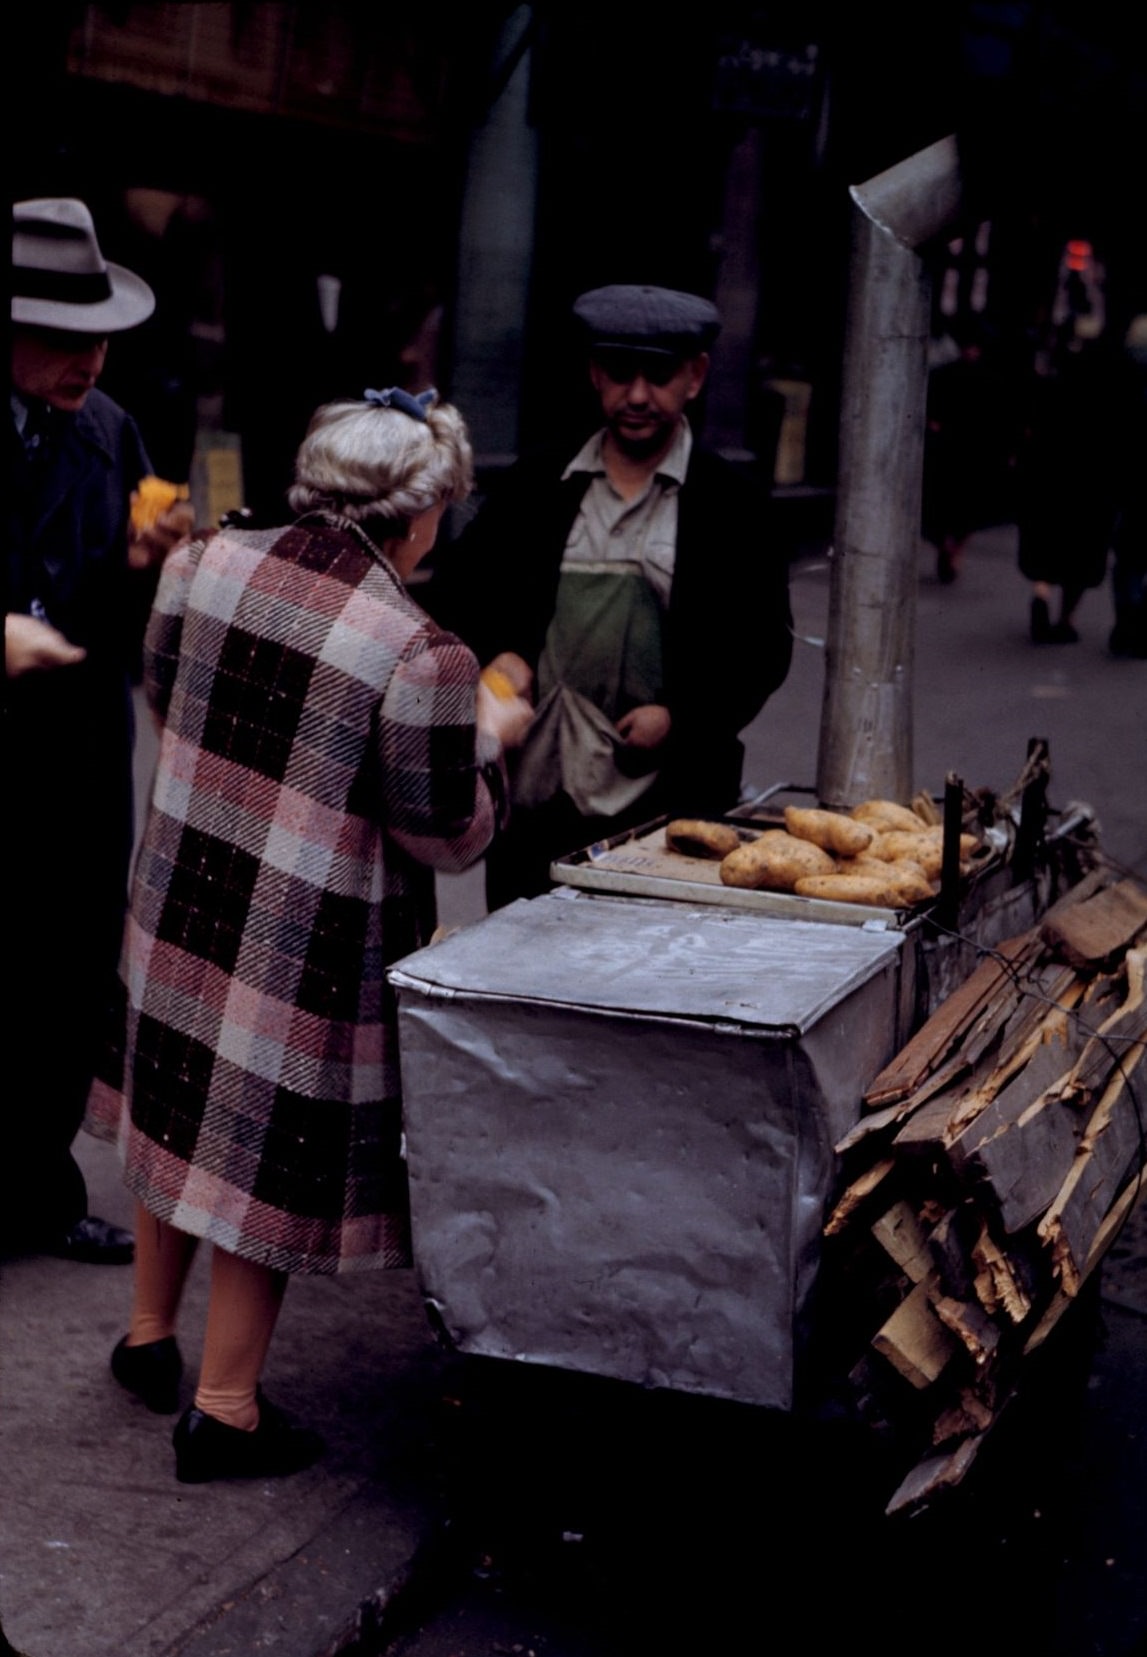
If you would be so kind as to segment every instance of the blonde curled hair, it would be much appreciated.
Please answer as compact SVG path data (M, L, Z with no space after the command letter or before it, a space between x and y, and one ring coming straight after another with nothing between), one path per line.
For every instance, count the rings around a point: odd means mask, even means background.
M357 523L383 519L377 530L387 539L406 535L412 520L431 507L466 498L473 486L473 456L466 425L458 410L445 402L426 405L424 420L413 417L400 408L347 400L324 405L314 413L296 459L295 480L286 497L295 514L318 509L330 510Z

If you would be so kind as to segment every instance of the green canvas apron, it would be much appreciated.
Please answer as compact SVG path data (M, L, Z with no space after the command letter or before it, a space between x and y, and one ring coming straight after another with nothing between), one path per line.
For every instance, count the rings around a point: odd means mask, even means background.
M653 786L656 770L632 774L641 753L626 747L614 728L617 719L634 707L663 701L662 610L638 563L620 562L567 564L560 575L556 606L537 671L538 702L535 719L519 758L514 785L514 801L536 807L562 789L584 816L613 816L625 810Z

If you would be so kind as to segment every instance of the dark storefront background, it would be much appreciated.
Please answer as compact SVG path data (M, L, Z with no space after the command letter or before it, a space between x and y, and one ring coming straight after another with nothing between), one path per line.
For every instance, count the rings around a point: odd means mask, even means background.
M574 439L592 415L568 324L569 301L584 288L609 281L661 282L714 295L727 317L701 419L711 442L773 468L785 395L807 410L797 454L787 453L785 487L830 490L835 467L836 399L848 265L848 188L955 129L966 157L967 232L961 253L935 250L939 292L945 264L969 260L979 226L991 225L980 295L982 319L1020 365L1052 296L1059 250L1067 236L1090 237L1106 265L1111 329L1147 307L1136 172L1144 130L1144 75L1136 22L1123 8L1014 5L847 8L713 4L673 15L645 0L525 6L192 0L184 4L51 5L20 20L11 72L13 195L79 194L93 206L106 251L149 277L161 299L153 322L116 342L104 383L138 414L160 470L186 476L205 429L239 445L245 500L274 516L305 421L318 402L371 385L436 383L463 402L481 454L506 455L532 436Z

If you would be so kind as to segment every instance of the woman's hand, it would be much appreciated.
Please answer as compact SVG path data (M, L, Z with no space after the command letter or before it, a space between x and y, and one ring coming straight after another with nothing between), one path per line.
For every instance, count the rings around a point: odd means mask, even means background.
M150 525L135 532L129 542L128 553L129 566L134 569L143 570L161 565L169 553L177 546L191 537L194 527L194 509L189 501L179 501L161 513Z
M488 670L493 670L504 675L511 685L517 696L528 699L532 698L534 686L534 674L528 663L517 653L510 651L498 653L486 666Z
M534 710L528 701L521 695L501 699L480 681L477 688L477 704L476 723L480 731L497 739L503 748L518 748L524 740L534 716Z

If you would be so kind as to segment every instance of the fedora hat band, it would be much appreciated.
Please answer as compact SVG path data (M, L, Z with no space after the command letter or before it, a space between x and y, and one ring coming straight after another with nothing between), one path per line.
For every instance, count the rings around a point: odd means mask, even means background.
M86 273L67 273L26 266L13 265L12 270L13 291L24 298L45 300L82 305L94 305L112 298L112 287L106 271Z

